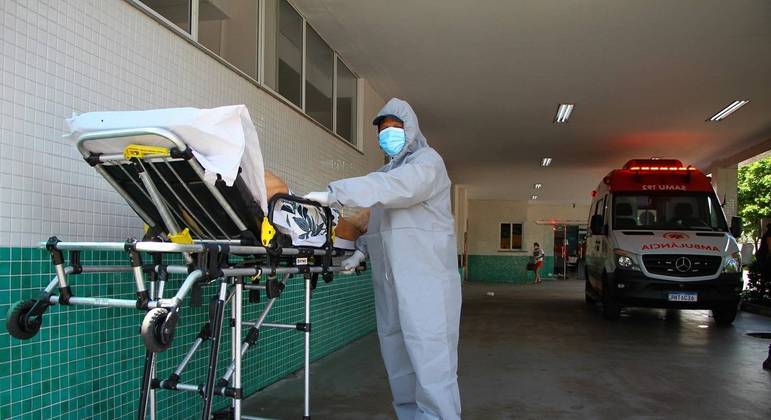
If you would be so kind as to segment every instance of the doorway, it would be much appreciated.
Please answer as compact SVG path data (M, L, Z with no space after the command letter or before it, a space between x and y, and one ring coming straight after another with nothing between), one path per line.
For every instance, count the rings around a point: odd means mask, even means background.
M570 277L575 277L576 273L580 272L579 268L583 263L587 231L586 225L572 224L556 224L553 226L554 242L553 240L554 247L553 251L554 259L554 277L564 279Z

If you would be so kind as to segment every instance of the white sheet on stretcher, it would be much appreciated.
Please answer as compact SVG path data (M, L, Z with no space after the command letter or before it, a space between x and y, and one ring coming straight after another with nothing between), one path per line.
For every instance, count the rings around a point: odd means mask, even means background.
M257 133L245 104L207 109L185 108L175 108L141 111L99 112L91 112L74 116L66 120L70 129L69 136L74 143L82 133L106 130L157 127L166 129L174 133L193 150L194 155L205 171L205 181L213 185L219 173L228 186L232 186L241 167L244 181L267 215L267 194L264 179L264 165ZM89 142L88 149L93 152L102 153L121 153L127 145L139 142L150 145L169 146L167 142L155 136L143 136L140 142L137 137L115 138Z
M76 115L67 120L70 130L69 137L74 143L84 133L109 130L156 127L167 129L177 135L193 152L195 157L205 171L204 181L214 184L219 173L228 186L232 186L238 174L239 165L242 169L241 176L255 199L259 202L264 214L268 214L267 203L267 194L264 177L264 164L257 133L245 104L207 109L175 108L141 111L95 112ZM280 207L274 216L274 222L282 233L290 235L295 246L307 246L320 247L326 242L326 227L320 228L324 217L315 207L298 205L308 210L302 211L296 206ZM98 153L121 154L126 146L136 143L168 147L168 142L155 136L139 136L90 141L87 150ZM341 248L352 249L350 241L335 241ZM336 223L340 213L333 209Z

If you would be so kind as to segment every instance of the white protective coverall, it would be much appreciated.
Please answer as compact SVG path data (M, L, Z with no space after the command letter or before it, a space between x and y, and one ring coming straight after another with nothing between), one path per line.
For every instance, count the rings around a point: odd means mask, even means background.
M416 114L407 102L393 97L383 108L377 116L394 115L403 122L406 136L406 146L381 169L365 176L336 181L329 185L329 202L337 201L344 206L371 208L368 233L357 241L357 249L369 255L374 285L377 325L381 349L393 396L393 404L399 420L459 419L461 410L457 376L457 357L461 300L461 283L457 262L457 248L450 197L451 183L440 155L429 146L419 128Z

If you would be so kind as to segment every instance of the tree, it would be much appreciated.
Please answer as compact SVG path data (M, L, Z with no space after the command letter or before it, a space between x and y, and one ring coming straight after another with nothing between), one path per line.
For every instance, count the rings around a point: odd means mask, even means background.
M760 225L761 219L771 217L771 158L767 158L738 168L738 214L743 220L743 229L746 234L754 239L755 244L762 233Z

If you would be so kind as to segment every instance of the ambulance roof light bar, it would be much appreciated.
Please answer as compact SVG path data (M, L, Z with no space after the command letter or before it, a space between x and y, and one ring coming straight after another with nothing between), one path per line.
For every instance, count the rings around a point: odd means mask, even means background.
M667 171L674 172L679 171L683 172L688 171L693 171L697 168L690 166L686 167L682 167L652 166L634 166L627 169L629 170L639 172L644 172L648 171L653 172L663 172Z
M629 161L624 165L623 169L638 172L686 172L695 170L697 169L689 165L685 167L681 161L674 159L634 159Z

